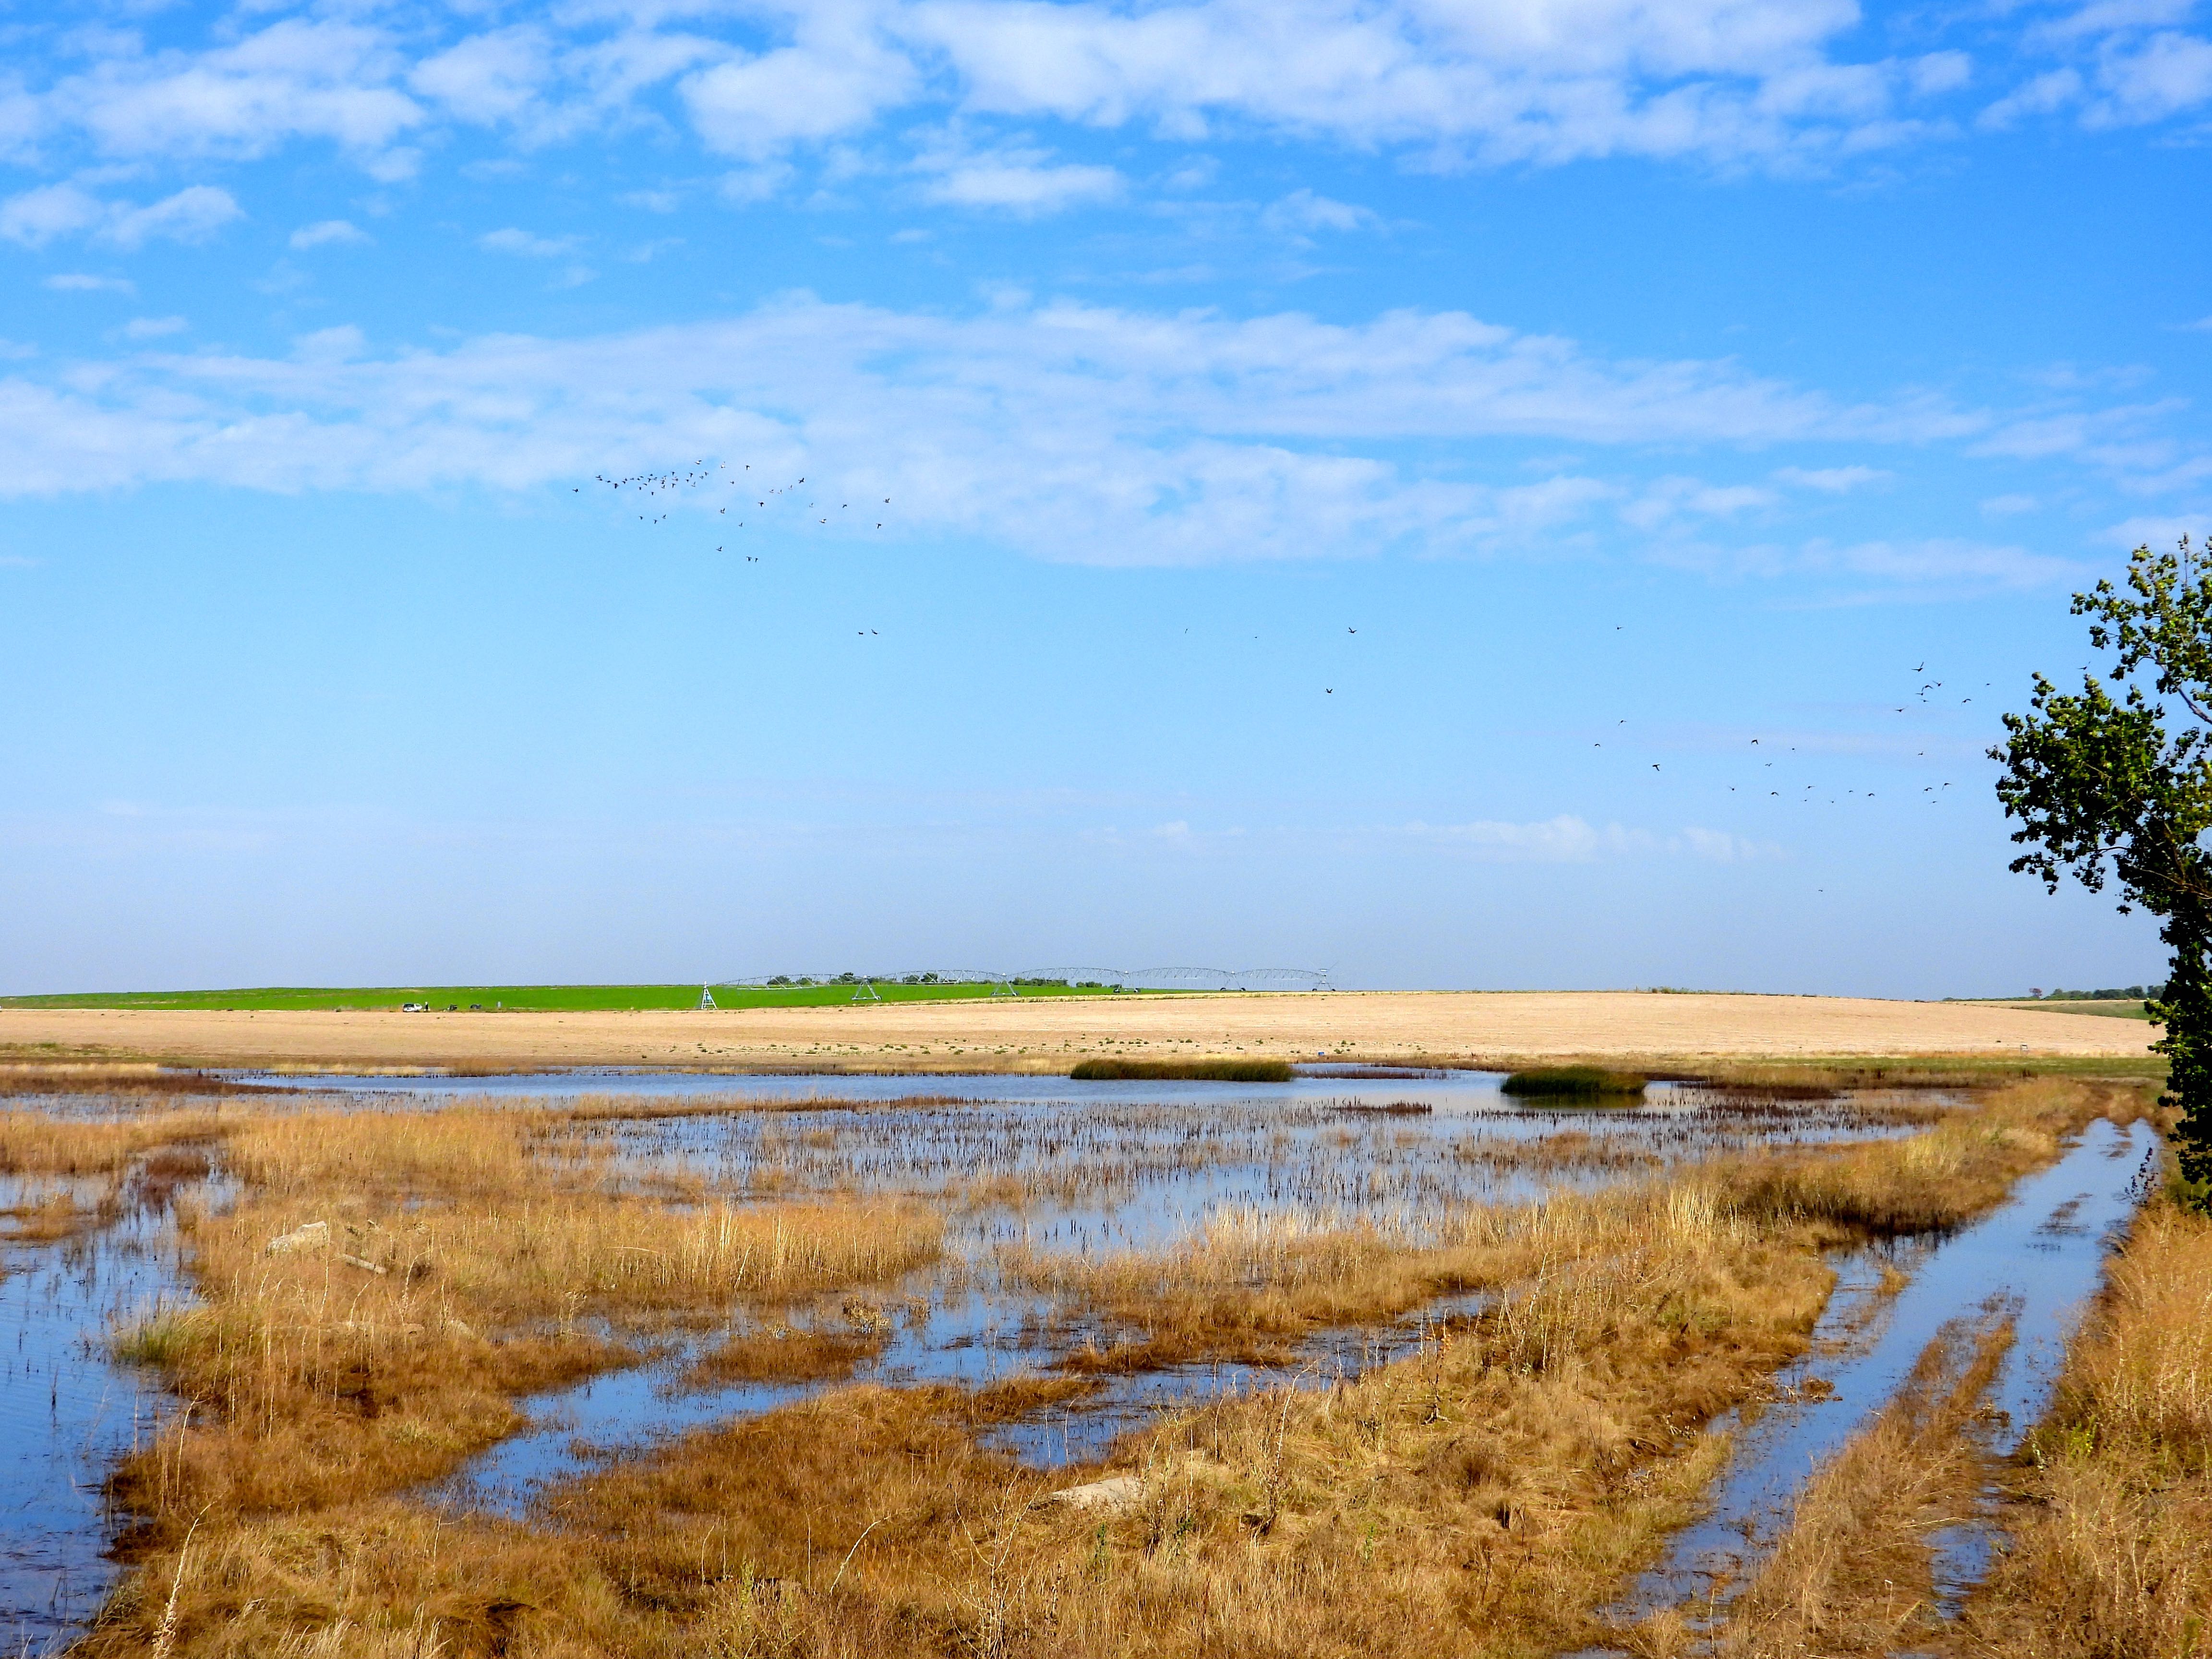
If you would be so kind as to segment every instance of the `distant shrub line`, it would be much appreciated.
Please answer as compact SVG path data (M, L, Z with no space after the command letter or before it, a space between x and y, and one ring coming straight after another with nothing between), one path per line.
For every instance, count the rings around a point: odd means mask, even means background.
M2166 987L2162 984L2148 984L2087 990L2056 989L2040 993L2040 1000L2149 1000L2163 997Z

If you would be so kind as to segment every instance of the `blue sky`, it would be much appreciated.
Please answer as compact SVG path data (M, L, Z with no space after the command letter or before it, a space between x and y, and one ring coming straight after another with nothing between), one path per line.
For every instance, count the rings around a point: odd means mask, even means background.
M1182 964L1324 967L1355 986L1691 986L1929 996L2146 979L2160 958L2142 920L2014 878L1984 750L2028 678L2084 659L2066 596L2149 542L2211 526L2212 236L2205 211L2212 17L2179 0L1858 7L1839 0L1200 0L1139 5L905 0L817 5L160 4L0 9L0 991L228 984L716 978L782 970Z

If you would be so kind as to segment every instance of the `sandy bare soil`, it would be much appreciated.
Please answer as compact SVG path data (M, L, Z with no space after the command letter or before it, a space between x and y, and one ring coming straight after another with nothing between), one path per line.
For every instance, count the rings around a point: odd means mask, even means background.
M1620 993L1396 993L1393 992L1003 1000L696 1012L531 1013L223 1012L191 1011L0 1010L0 1059L137 1058L197 1065L530 1067L608 1065L746 1068L800 1066L902 1070L1052 1070L1089 1055L1248 1055L1378 1060L1416 1055L1491 1059L1577 1055L1680 1060L1931 1054L2142 1055L2156 1032L2148 1025L1991 1006L1776 996Z

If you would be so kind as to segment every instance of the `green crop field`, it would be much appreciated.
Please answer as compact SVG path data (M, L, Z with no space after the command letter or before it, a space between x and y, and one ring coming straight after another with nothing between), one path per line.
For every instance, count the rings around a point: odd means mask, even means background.
M0 997L0 1008L172 1009L239 1011L309 1011L397 1009L407 1003L426 1004L436 1011L615 1011L691 1009L698 1005L701 987L696 981L674 985L451 986L369 988L281 988ZM854 981L827 981L807 985L717 987L713 993L717 1006L727 1009L849 1004L859 988ZM984 999L994 994L992 985L977 982L900 983L877 980L874 992L885 1003ZM1056 983L1018 983L1017 993L1022 998L1126 995L1105 986L1074 987Z

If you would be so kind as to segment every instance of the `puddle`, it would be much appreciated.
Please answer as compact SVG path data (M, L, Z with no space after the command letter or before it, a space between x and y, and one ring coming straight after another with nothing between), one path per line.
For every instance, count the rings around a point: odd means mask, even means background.
M111 1330L180 1298L177 1241L166 1204L132 1202L127 1187L122 1212L97 1231L52 1244L9 1244L1 1249L0 1350L0 1643L25 1654L59 1647L95 1613L121 1571L106 1556L117 1523L103 1488L116 1462L155 1433L173 1401L146 1372L112 1359L107 1343ZM0 1176L0 1206L75 1185L82 1202L111 1192L106 1182L77 1183Z
M1676 1534L1664 1559L1642 1577L1608 1616L1627 1624L1664 1607L1699 1605L1716 1615L1756 1572L1805 1478L1885 1407L1944 1323L2001 1307L2014 1318L2016 1336L1988 1395L1998 1418L1998 1449L2009 1450L2046 1409L2065 1345L2085 1303L2099 1286L2106 1249L2136 1207L2138 1174L2157 1144L2147 1124L2121 1129L2100 1119L2055 1165L2023 1181L2002 1209L1954 1235L1924 1244L1910 1283L1886 1304L1878 1295L1886 1249L1856 1253L1838 1263L1843 1279L1815 1330L1812 1352L1777 1376L1784 1397L1746 1425L1722 1419L1739 1434L1729 1466L1714 1487L1708 1515ZM1996 1539L1985 1523L1950 1528L1939 1541L1938 1590L1953 1608L1986 1569Z

